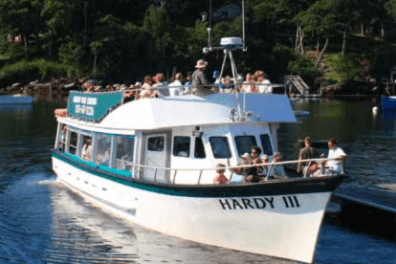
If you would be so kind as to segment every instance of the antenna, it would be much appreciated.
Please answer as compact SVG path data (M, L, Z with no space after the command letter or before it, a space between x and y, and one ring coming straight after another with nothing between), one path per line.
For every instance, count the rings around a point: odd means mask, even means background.
M221 79L224 72L225 65L228 57L230 61L233 78L236 89L235 95L237 99L237 109L239 116L241 120L245 120L245 114L247 113L245 110L245 97L244 100L244 104L242 109L239 100L239 90L241 83L238 82L238 73L235 61L233 55L233 51L240 50L247 51L247 48L245 44L245 37L244 14L244 0L242 0L242 8L243 38L239 37L222 37L220 43L220 47L212 47L210 43L211 21L211 16L212 0L210 0L209 28L207 28L208 34L208 47L203 47L203 53L205 54L211 51L219 50L223 50L224 54L224 58L219 78Z
M244 12L245 14L244 9L244 0L242 0L242 22L243 38L243 51L246 52L247 50L247 48L245 42L245 24L244 17L245 19Z
M209 24L208 22L209 25L207 29L208 33L208 47L211 48L211 27L212 11L212 0L210 0L209 9L209 22L208 20Z

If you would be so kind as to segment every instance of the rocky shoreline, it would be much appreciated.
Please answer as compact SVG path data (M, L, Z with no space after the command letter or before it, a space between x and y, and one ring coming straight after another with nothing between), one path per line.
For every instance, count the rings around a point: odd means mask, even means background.
M25 84L19 83L15 83L4 88L0 92L0 94L11 95L19 94L30 95L38 95L48 97L67 97L70 90L83 90L83 84L90 78L86 77L77 79L68 78L62 77L64 78L52 78L51 80L43 81L35 80ZM319 88L313 93L305 95L297 94L292 94L293 97L315 97L338 96L377 96L391 94L395 93L389 85L382 87L375 86L375 83L359 82L350 82L346 84L330 84Z
M31 95L52 96L56 97L57 96L68 96L70 90L81 90L82 84L88 80L88 78L73 79L68 78L53 78L48 81L41 81L37 80L29 82L28 84L16 83L10 85L3 89L2 94L13 95L18 94Z

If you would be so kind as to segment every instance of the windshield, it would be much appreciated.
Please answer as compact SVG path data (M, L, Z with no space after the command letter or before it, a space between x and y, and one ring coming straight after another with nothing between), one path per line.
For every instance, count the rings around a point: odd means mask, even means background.
M228 141L226 137L210 137L210 139L209 139L213 153L214 157L217 159L226 158L230 158L231 156L231 154Z
M235 141L238 153L238 156L240 156L244 154L245 153L250 153L251 151L251 147L254 146L252 145L257 146L257 144L256 140L254 136L235 136Z

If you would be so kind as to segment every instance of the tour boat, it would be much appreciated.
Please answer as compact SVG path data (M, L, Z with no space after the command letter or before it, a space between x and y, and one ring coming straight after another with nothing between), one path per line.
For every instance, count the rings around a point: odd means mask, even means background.
M53 168L59 180L80 193L95 200L102 206L144 227L172 236L204 244L309 263L313 261L317 242L326 206L332 193L343 180L344 175L329 175L321 177L298 177L290 172L289 178L271 179L267 174L257 183L243 183L227 165L236 166L241 155L249 153L252 145L257 145L269 158L278 150L277 131L281 123L297 122L287 96L278 94L222 94L216 93L204 96L190 95L144 99L123 103L123 92L99 93L83 93L71 91L69 98L66 116L57 116L58 130L52 156ZM224 184L213 184L219 162L227 166L226 176L231 182ZM229 48L225 45L226 52L231 52L235 47ZM297 163L293 161L276 163L283 164Z

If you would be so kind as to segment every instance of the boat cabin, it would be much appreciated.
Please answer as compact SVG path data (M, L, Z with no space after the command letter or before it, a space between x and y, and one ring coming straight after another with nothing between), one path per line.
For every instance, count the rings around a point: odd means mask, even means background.
M137 180L162 183L187 184L213 184L216 165L220 163L226 165L229 161L232 166L237 165L242 154L249 153L254 144L270 157L278 150L277 139L277 131L280 122L296 122L287 96L272 94L267 95L255 94L247 94L242 98L237 98L232 94L218 94L202 97L192 95L138 100L126 103L122 103L123 93L110 93L92 94L71 92L69 100L67 117L58 117L58 130L55 149L64 155L89 167L97 168L112 175L126 177ZM243 116L237 114L238 100L247 106ZM227 171L226 175L231 181L241 181L239 176Z

